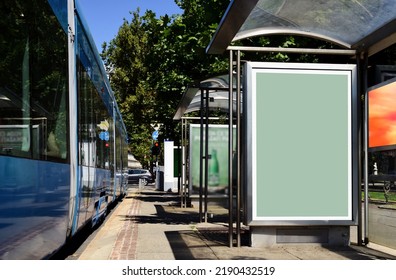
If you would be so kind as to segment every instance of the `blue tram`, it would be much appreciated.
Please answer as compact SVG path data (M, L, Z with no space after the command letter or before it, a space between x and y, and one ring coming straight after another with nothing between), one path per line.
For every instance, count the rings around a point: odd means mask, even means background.
M0 8L0 109L0 259L47 259L56 252L85 226L94 225L104 218L109 206L125 195L127 184L127 132L98 52L76 1L70 0L1 0Z

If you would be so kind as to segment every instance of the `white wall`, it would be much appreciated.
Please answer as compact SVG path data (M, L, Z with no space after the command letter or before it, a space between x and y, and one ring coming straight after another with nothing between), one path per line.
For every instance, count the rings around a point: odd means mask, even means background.
M172 141L164 141L164 191L168 191L170 190L173 192L177 192L177 184L175 184L174 173L174 142Z

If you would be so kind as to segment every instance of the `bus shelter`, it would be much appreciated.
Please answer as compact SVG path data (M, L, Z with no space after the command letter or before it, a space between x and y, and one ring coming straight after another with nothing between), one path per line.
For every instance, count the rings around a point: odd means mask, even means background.
M182 145L182 158L181 163L182 167L180 195L181 195L181 206L185 207L194 200L199 202L199 222L208 221L208 199L214 198L218 201L226 200L226 196L228 181L228 177L223 178L218 171L219 165L228 168L228 152L225 148L228 142L228 125L211 124L211 122L219 122L221 117L211 117L210 111L218 111L227 112L229 107L229 75L223 75L202 80L198 85L187 88L180 101L175 114L173 120L177 121L181 121L182 129L181 141ZM217 167L211 167L217 170L212 177L209 169L215 160ZM234 112L236 108L236 98L234 93L233 99L232 97ZM187 116L193 112L199 112L199 116Z
M234 98L229 97L229 187L235 179L237 183L236 194L230 186L229 195L230 216L229 233L229 245L233 246L235 239L239 247L239 225L242 221L251 228L252 246L269 246L277 243L314 242L338 245L350 243L350 227L357 226L357 240L359 244L367 243L369 235L368 226L369 145L368 140L368 92L367 75L369 58L396 43L396 2L392 0L373 1L365 0L358 1L272 0L232 0L229 5L207 49L207 54L218 54L229 53L229 94L236 92L236 108L230 103ZM338 55L353 59L354 63L336 64L310 64L251 62L241 64L241 55L245 52L270 52L330 55ZM256 46L242 46L241 42L249 37L283 35L302 36L330 42L333 47L328 49L306 48L279 48ZM235 124L237 128L236 140L232 131ZM237 162L231 160L234 151L237 155ZM393 182L393 178L385 177L385 181ZM234 208L237 218L231 217ZM233 175L233 164L238 169ZM362 190L365 204L362 206ZM233 228L236 221L236 236Z

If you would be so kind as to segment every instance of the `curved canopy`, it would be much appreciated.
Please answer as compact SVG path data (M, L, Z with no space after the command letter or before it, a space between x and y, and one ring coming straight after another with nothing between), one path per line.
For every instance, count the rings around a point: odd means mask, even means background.
M328 41L348 49L365 50L372 48L385 48L396 42L396 1L392 0L330 0L326 1L310 0L232 0L214 36L207 49L208 54L223 53L232 42L254 36L280 34L302 35Z
M201 110L201 98L202 90L206 90L209 91L209 105L208 103L209 110L216 110L227 111L229 107L229 75L223 75L221 76L213 77L200 82L199 87L191 87L187 89L182 98L179 104L174 117L173 120L179 120L184 116L182 115L192 112ZM236 102L235 91L233 94L233 106L235 111L236 106ZM206 98L203 105L206 106Z
M229 98L229 94L228 90L226 91L218 91L210 90L209 93L210 102L209 103L209 110L213 110L217 109L223 111L227 111L229 106L228 102ZM199 111L201 108L201 92L199 89L184 113L185 114L196 111ZM206 100L204 100L204 107L206 104Z

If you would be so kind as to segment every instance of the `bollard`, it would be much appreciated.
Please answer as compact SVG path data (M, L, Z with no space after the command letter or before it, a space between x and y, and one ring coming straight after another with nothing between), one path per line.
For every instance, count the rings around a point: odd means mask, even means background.
M139 192L140 192L142 188L143 184L143 179L140 178L139 181L139 188L138 186Z

